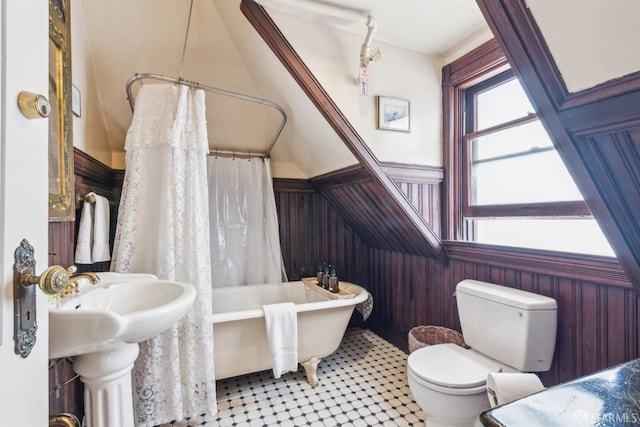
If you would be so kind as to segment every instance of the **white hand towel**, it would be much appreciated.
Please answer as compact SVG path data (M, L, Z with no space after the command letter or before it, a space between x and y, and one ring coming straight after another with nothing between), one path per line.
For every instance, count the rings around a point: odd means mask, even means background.
M80 264L92 264L92 256L91 251L93 240L93 220L92 207L89 202L85 201L82 209L77 240L77 244L75 254L75 263Z
M273 372L275 379L280 378L281 374L291 371L297 370L298 361L297 346L298 337L297 330L297 315L294 302L263 305L268 340L271 351Z
M505 404L520 398L535 393L545 388L537 375L529 373L489 373L486 380L488 398L492 407Z
M109 225L110 218L109 203L108 199L100 195L94 194L95 200L95 206L93 228L93 244L91 253L92 263L107 261L111 259L110 255L109 236Z

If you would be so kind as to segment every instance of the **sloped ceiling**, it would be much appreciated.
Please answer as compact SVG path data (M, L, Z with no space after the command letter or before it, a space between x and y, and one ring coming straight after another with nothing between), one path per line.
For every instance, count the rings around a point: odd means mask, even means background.
M303 177L307 178L357 163L355 159L297 85L241 13L239 1L216 1L215 4L228 32L233 39L235 48L244 59L243 66L253 76L253 80L262 97L276 102L287 111L288 121L282 137L277 143L272 158L272 164L286 162L293 163L303 173Z
M132 114L125 96L125 83L136 73L153 73L178 78L180 70L190 5L188 1L164 0L113 1L83 0L81 4L85 17L87 34L112 150L123 151L125 134L131 121ZM194 1L188 42L182 67L182 78L260 98L260 91L246 66L213 3L209 1ZM253 151L265 150L279 123L278 114L262 106L216 95L207 96L207 103L210 145L214 148ZM136 83L133 88L135 96L138 87ZM217 0L220 5L229 1Z
M182 72L182 78L231 91L269 100L282 106L288 114L288 121L272 155L272 164L289 164L291 177L311 177L357 163L355 159L275 58L239 11L240 0L194 0L192 18ZM178 77L180 69L190 4L189 0L78 0L79 10L75 11L84 15L86 33L110 149L114 152L123 152L125 134L131 120L131 112L125 96L125 82L136 73L152 73ZM486 25L473 0L394 0L393 5L387 1L348 0L334 3L342 8L375 14L378 21L377 40L415 50L428 55L446 55L477 32L486 31ZM207 97L208 124L211 148L245 151L265 151L279 123L279 116L271 110L261 106L215 95ZM293 11L302 19L310 19L335 31L352 31L362 36L366 31L364 25L332 20L306 13L304 8L296 7Z

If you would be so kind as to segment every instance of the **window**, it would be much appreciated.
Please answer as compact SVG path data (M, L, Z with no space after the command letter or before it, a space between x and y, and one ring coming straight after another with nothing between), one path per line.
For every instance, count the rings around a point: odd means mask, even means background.
M449 209L458 209L453 226L458 228L452 238L489 244L613 256L610 246L590 212L519 82L510 69L485 78L479 73L472 84L458 87L458 96L445 98L445 108L449 108L452 116L457 108L458 128L448 144L456 144L447 152L454 153L446 164L455 176L453 186L459 188Z

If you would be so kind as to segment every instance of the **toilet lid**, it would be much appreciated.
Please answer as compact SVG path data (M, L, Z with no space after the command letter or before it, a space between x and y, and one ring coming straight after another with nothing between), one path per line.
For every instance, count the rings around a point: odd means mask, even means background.
M472 350L465 349L455 344L442 344L422 348L411 353L408 359L408 366L415 375L428 382L449 388L468 388L480 386L485 384L487 376L490 372L500 372L502 368L500 364L477 353Z

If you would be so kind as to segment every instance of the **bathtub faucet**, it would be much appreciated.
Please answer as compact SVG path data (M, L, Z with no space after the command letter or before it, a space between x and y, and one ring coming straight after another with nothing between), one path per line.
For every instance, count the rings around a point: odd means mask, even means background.
M85 272L81 273L75 273L71 274L66 286L62 292L62 296L67 296L75 294L79 290L79 286L78 282L84 279L88 279L92 285L99 284L100 280L96 273L90 272Z

